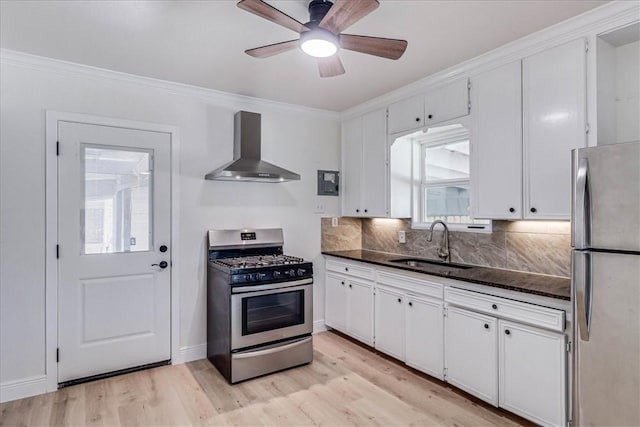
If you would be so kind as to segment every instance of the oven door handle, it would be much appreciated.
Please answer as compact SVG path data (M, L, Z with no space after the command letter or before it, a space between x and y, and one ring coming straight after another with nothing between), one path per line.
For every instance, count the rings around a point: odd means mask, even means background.
M305 344L313 339L310 337L306 337L301 339L285 345L279 345L272 348L264 349L265 350L250 351L239 353L233 353L232 356L233 359L240 359L257 357L285 351Z
M284 282L272 283L261 285L234 287L232 289L232 294L242 293L255 292L265 290L271 290L291 287L303 285L312 284L314 280L311 278L310 278L300 280Z

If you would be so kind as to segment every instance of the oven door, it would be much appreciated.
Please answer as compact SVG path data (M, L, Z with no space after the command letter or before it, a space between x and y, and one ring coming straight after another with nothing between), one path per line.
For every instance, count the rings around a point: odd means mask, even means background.
M313 300L312 289L313 278L309 278L301 280L250 286L233 287L231 301L231 349L236 350L312 333L313 326L312 311Z

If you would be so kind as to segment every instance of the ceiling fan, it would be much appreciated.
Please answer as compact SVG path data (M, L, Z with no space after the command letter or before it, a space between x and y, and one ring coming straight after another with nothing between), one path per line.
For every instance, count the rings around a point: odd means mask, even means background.
M246 50L248 55L258 58L265 58L300 47L306 53L317 58L320 73L320 77L332 77L344 74L345 70L342 63L336 54L339 48L345 49L395 60L402 56L407 46L407 41L403 40L344 34L341 32L380 6L378 0L337 0L333 2L326 0L311 0L308 7L310 18L309 22L303 24L262 0L242 0L236 5L242 9L301 34L298 39L268 45Z

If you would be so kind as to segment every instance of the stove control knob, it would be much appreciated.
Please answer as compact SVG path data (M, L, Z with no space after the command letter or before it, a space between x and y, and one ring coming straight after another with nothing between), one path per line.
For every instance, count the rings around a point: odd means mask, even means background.
M295 270L291 269L287 271L287 273L290 277L294 277L295 275Z
M252 274L247 274L244 276L244 280L247 282L250 282L252 279Z
M298 276L301 276L305 274L306 273L306 269L301 269L300 267L297 271Z
M255 279L257 280L261 280L265 278L266 275L263 273L256 273L255 275Z
M281 272L279 271L274 271L273 273L273 277L275 278L279 278L281 276Z

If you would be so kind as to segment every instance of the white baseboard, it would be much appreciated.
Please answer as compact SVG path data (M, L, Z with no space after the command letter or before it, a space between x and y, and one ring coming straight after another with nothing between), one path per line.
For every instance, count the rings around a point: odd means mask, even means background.
M324 319L320 319L322 320L317 320L313 322L313 334L314 334L322 332L329 330L325 324Z
M196 345L181 347L177 358L173 358L172 364L180 364L202 359L206 358L207 354L207 343Z
M32 396L45 393L47 392L47 377L43 375L41 376L36 376L18 380L4 382L0 384L0 403Z

